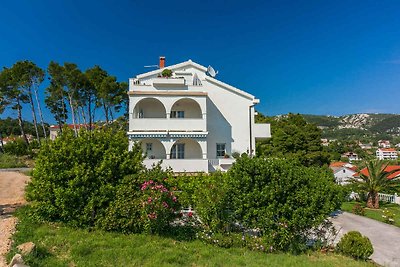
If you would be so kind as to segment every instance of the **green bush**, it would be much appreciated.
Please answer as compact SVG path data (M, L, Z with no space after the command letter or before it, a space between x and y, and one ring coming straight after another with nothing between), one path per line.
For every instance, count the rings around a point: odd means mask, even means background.
M365 209L358 203L354 205L352 209L352 213L356 214L357 215L364 216L365 214Z
M272 159L240 157L227 173L228 181L227 195L230 203L229 209L231 210L234 220L241 223L246 229L259 229L261 233L269 243L264 245L275 250L279 250L295 252L306 249L307 231L321 224L328 215L340 206L343 200L342 191L334 181L333 174L324 169L313 167L305 167L297 163L280 159Z
M80 226L93 226L99 218L103 217L111 201L114 200L117 189L125 175L140 173L143 169L142 160L142 153L138 145L134 146L132 152L127 152L128 142L125 132L114 132L110 130L81 131L76 138L72 130L66 131L54 141L43 144L37 158L31 181L27 187L27 197L32 203L36 215L39 219L68 222Z
M26 166L17 156L6 154L1 154L0 152L0 169L3 168L11 168L26 167Z
M161 74L163 78L164 77L171 77L172 75L172 71L169 69L164 69Z
M226 190L227 190L227 175L216 171L216 173L205 175L178 177L177 179L178 183L177 187L181 191L178 196L182 205L187 207L191 206L195 210L197 215L202 223L202 226L208 230L217 231L227 229L229 221L228 219L229 215Z
M29 155L30 156L34 156L35 154L35 149L36 151L39 147L39 142L36 140L32 140L28 146L23 138L17 138L15 141L6 143L3 148L5 153L12 155L21 156Z
M98 226L104 230L115 231L120 231L126 233L137 233L141 232L156 233L166 233L170 224L177 216L180 206L170 183L172 173L163 171L159 165L151 169L132 175L126 176L117 188L115 200L111 202L104 215L98 222Z
M350 256L357 259L367 260L372 254L374 250L371 242L368 237L362 236L360 232L356 231L350 231L342 237L336 247L337 251L345 255Z

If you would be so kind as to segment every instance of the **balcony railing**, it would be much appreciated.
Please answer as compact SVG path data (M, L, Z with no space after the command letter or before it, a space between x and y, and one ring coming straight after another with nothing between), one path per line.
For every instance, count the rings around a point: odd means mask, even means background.
M254 137L257 139L263 139L270 138L271 136L270 124L267 124L257 123L255 124L254 125Z
M131 120L130 131L207 131L206 120L201 118L182 118L178 119L172 118L166 119L168 118L136 118Z
M209 172L208 165L208 160L206 159L164 159L161 166L166 169L170 167L172 168L174 172ZM157 159L145 159L143 163L144 163L145 167L149 169L155 164L156 164L161 160Z
M158 78L154 78L152 81L153 83L153 86L184 86L185 84L185 79L183 78L169 78L162 77Z

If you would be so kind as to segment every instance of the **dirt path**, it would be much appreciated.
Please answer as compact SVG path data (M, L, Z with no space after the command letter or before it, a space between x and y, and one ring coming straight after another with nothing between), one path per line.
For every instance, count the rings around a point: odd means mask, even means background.
M12 217L12 214L17 207L25 203L24 196L24 189L29 177L23 174L16 172L0 172L0 240L0 267L7 266L4 255L8 252L9 247L11 244L10 238L13 233L15 229L16 222L16 218Z

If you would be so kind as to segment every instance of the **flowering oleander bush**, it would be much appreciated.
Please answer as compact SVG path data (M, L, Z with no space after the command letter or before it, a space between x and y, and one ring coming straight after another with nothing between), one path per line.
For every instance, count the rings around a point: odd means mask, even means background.
M142 193L141 201L143 207L141 220L144 220L145 230L149 232L162 232L177 216L177 212L180 206L177 201L177 198L173 191L171 191L163 184L152 180L148 180L142 184L140 189Z
M382 217L386 223L393 224L395 223L395 214L391 211L386 208L382 211Z

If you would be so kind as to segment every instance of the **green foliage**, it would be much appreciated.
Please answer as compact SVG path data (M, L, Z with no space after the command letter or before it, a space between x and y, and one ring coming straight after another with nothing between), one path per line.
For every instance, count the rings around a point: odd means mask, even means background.
M5 119L0 119L0 134L1 134L3 138L7 136L19 136L21 135L21 131L19 127L18 120L9 117ZM34 135L35 133L35 129L33 124L28 121L23 120L24 129L26 134ZM40 137L43 137L44 135L42 128L38 128ZM48 126L48 124L45 125L47 131Z
M329 154L323 151L321 143L321 131L313 124L307 123L301 115L291 113L286 116L273 121L271 126L272 132L272 137L266 141L258 142L256 147L258 156L267 157L277 157L297 160L306 166L321 166L329 163ZM261 118L256 121L263 121Z
M386 208L384 210L383 208L382 214L383 212L382 217L386 223L390 224L394 224L395 222L395 218L396 214L395 214L390 210Z
M0 169L7 168L13 168L26 167L26 165L24 162L23 163L19 157L13 155L5 154L0 153Z
M340 207L343 198L341 188L335 184L332 174L328 171L318 168L307 168L291 161L279 159L270 159L241 157L228 172L228 187L227 195L229 199L230 207L234 219L242 224L247 229L259 229L274 249L288 251L300 251L305 243L305 233L312 228L318 226L331 212Z
M142 155L139 146L134 146L132 152L127 151L128 142L124 132L113 132L109 130L81 131L76 138L71 130L65 132L53 142L49 142L43 145L37 158L35 167L31 181L27 187L27 199L32 201L38 217L47 220L68 222L75 225L86 226L95 225L96 221L103 216L106 209L114 198L116 191L124 176L140 172L143 168L141 163Z
M19 156L23 156L28 155L32 157L35 156L35 151L39 148L39 144L36 140L30 141L29 145L21 138L17 138L15 141L9 142L3 146L3 149L5 153L12 155Z
M30 207L26 206L17 211L18 221L17 230L13 237L12 248L7 257L7 263L16 253L20 253L16 247L21 244L30 241L36 244L36 251L24 257L25 264L33 267L38 266L284 266L308 267L313 266L323 267L342 266L351 267L376 266L370 263L354 260L338 254L309 253L297 256L284 253L261 253L243 248L222 248L205 244L198 240L180 242L175 236L171 237L143 234L132 234L112 233L94 229L90 231L67 226L59 223L38 223L33 221L29 215Z
M110 231L119 231L125 233L138 233L142 232L157 233L165 233L169 225L176 217L176 213L179 208L179 204L170 184L171 174L161 170L160 166L155 166L153 169L144 171L133 175L126 176L116 190L116 196L107 209L103 216L98 223L98 227Z
M400 184L398 179L388 179L388 175L389 176L397 170L394 170L389 172L385 171L386 167L390 164L383 161L375 159L375 160L368 161L364 162L365 167L366 165L367 174L360 172L360 179L352 179L353 186L359 191L360 195L367 193L367 207L372 208L379 208L379 202L378 193L395 188L399 188Z
M352 209L352 213L356 214L357 215L364 216L365 214L365 209L358 203L354 205Z
M172 75L172 71L169 69L164 69L161 74L163 78L164 77L171 77Z
M367 260L372 254L374 250L371 242L368 237L362 236L360 232L356 231L351 231L344 235L337 245L337 251L345 255L350 256L357 259Z
M191 176L177 177L178 184L177 187L181 191L178 196L181 203L187 207L191 206L196 211L196 215L200 218L203 227L207 230L218 231L227 227L228 219L229 216L227 198L227 191L228 187L227 182L227 175L223 173L218 172L208 175Z

